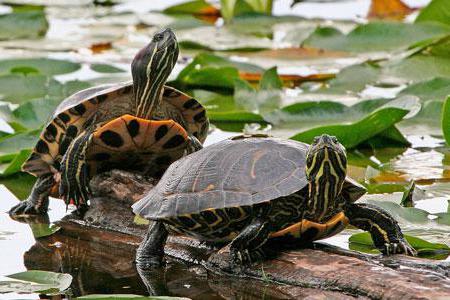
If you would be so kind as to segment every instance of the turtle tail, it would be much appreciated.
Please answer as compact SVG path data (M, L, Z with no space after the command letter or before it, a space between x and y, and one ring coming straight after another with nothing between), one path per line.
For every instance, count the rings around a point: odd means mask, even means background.
M61 174L61 180L59 190L59 194L65 201L67 205L72 204L76 205L77 209L87 206L87 201L89 200L90 190L89 184L90 180L89 168L86 159L86 151L90 144L93 135L91 130L89 130L84 132L74 139L64 155L62 159L60 170Z

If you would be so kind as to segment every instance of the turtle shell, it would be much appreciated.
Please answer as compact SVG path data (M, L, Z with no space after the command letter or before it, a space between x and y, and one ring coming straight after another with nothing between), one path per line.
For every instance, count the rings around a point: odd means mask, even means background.
M99 123L111 120L126 114L133 114L132 82L126 82L117 84L111 84L94 87L79 92L63 100L55 110L50 121L43 130L30 157L22 167L23 171L39 176L52 172L58 172L61 159L71 142L80 132L93 123ZM160 107L156 114L154 119L172 119L183 127L188 133L197 137L202 143L205 139L207 134L208 126L205 110L201 104L191 97L171 87L165 86Z
M156 186L142 199L133 205L133 212L145 218L154 220L171 218L177 216L195 214L206 210L245 206L250 206L292 194L306 187L307 183L305 172L305 159L309 145L297 141L274 138L261 138L230 139L212 145L180 159L172 164ZM348 201L354 201L365 193L365 189L353 181L346 180L344 188Z

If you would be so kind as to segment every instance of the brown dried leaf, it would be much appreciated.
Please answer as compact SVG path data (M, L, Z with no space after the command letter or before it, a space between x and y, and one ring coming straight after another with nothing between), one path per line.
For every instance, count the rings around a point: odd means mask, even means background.
M90 49L91 49L94 54L100 53L104 51L109 50L112 48L112 43L110 42L106 42L102 43L98 43L91 45Z
M408 15L415 10L409 7L400 0L372 0L368 15L366 16L370 19L381 19L400 20L404 19L404 17Z

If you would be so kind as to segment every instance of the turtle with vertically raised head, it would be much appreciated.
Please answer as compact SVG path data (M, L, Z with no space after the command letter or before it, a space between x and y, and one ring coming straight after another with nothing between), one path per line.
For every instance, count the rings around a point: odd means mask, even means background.
M186 154L199 149L207 134L209 124L204 107L195 99L171 87L165 85L166 81L177 61L179 49L175 35L169 28L156 33L149 44L138 52L131 65L133 82L104 85L83 90L67 98L56 108L51 120L44 128L30 157L23 165L22 169L38 178L28 198L11 209L9 213L13 216L46 213L48 205L48 198L54 188L59 186L60 195L68 203L74 203L80 211L86 210L89 197L89 180L93 175L113 168L135 170L150 176L160 176L171 163Z
M249 262L268 239L289 236L301 242L308 242L332 236L341 231L349 224L370 232L376 247L386 254L402 253L414 255L415 251L404 238L400 228L395 220L389 213L375 206L355 203L366 192L365 188L346 176L347 161L345 148L333 136L323 135L315 138L311 145L295 141L266 137L244 137L225 140L182 158L171 165L154 189L133 205L133 212L151 221L148 232L137 252L137 263L144 268L162 263L164 244L171 230L213 243L228 243L233 263Z

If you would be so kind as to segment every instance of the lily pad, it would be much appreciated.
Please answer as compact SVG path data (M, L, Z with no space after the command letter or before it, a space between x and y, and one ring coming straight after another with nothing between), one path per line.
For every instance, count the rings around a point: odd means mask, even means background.
M386 107L378 109L361 120L348 124L330 125L318 127L299 133L291 137L292 139L308 143L311 143L314 137L325 133L336 136L341 143L348 149L357 147L360 144L364 142L389 128L403 119L407 115L408 110L392 107Z
M17 293L39 293L46 294L50 293L61 292L69 288L72 281L72 276L68 274L34 270L8 275L7 277L18 280L16 281L0 281L0 293L8 293L12 292Z
M448 97L445 102L442 112L442 128L444 137L446 141L447 145L450 145L450 97Z
M15 156L12 161L7 164L1 165L0 166L0 176L7 176L20 172L22 164L28 159L31 153L31 150L25 149L26 150L22 150L16 155Z
M185 85L223 88L234 89L234 81L239 78L239 71L253 73L263 73L263 69L254 65L233 61L229 59L211 54L203 53L196 56L191 63L184 68L179 74L176 80L179 83Z
M412 236L408 235L403 235L408 242L414 249L418 251L418 255L422 257L444 259L450 254L450 248L448 245L440 243L432 243L417 237ZM367 231L362 233L357 233L353 235L349 238L349 245L350 249L364 252L375 253L379 253L374 246L373 241L371 236Z
M450 26L450 14L449 5L448 1L444 0L432 0L426 7L421 10L415 21L416 23L429 22L439 22Z
M105 64L92 64L91 67L91 69L97 72L102 73L118 73L127 72L124 70L111 65Z
M45 75L51 76L53 75L70 73L78 70L81 66L77 63L61 60L52 59L46 58L31 58L27 59L16 59L0 60L0 73L25 73L25 75L31 73L30 70L34 70L38 73Z
M426 23L416 24L410 24L395 22L372 22L372 23L360 25L346 35L334 28L330 27L323 27L319 28L308 37L302 44L306 46L340 51L357 52L364 52L387 51L398 49L407 48L412 45L421 41L445 35L450 32L450 27L438 24L430 24Z
M197 15L195 14L203 15L220 14L219 10L204 0L192 0L194 1L189 1L179 4L171 6L163 10L164 13L169 14L190 14Z
M12 13L0 15L0 40L5 40L25 38L38 38L45 35L49 27L43 7L19 6L14 8Z

